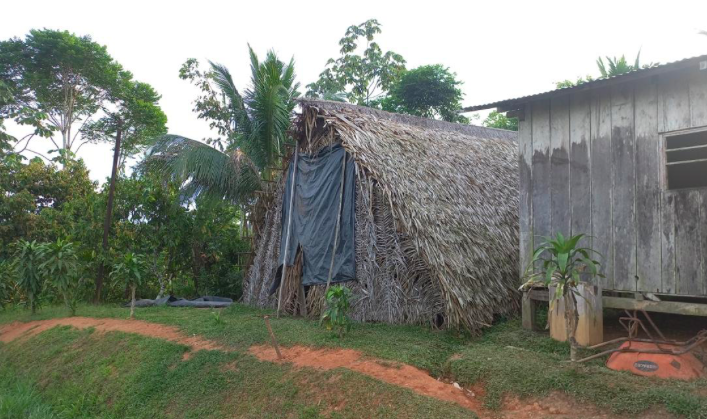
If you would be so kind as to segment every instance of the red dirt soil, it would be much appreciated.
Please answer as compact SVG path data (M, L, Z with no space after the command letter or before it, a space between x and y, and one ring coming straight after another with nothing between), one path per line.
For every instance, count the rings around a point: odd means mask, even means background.
M284 359L278 360L276 352L272 347L265 345L251 347L249 352L261 360L281 363L286 362L291 363L298 367L308 367L321 370L329 370L337 368L346 368L394 385L411 389L419 394L454 403L478 413L485 411L480 401L466 391L456 388L451 384L436 380L426 372L409 365L366 358L358 351L347 349L316 349L299 346L288 348L280 348Z
M16 339L30 337L57 326L70 326L80 329L93 328L99 332L118 331L128 333L133 333L149 337L161 339L190 347L192 351L207 350L213 350L228 351L228 349L216 343L197 336L188 336L175 327L137 320L114 319L106 318L71 317L25 322L15 322L8 324L0 325L0 341L6 343ZM190 353L186 352L183 359L189 359Z
M579 406L567 396L558 394L538 400L520 400L516 397L506 397L500 411L492 412L483 407L484 392L483 386L479 385L466 389L433 378L426 372L409 365L367 357L357 351L349 349L317 349L299 346L281 349L284 360L278 360L274 348L265 345L251 347L249 352L260 360L279 363L290 363L297 367L306 367L322 370L345 368L394 385L410 389L418 394L457 404L476 413L481 418L500 418L527 419L551 417L555 419L568 418L603 419L616 417L607 414L592 406ZM113 331L132 333L165 340L190 347L191 351L208 350L230 351L230 349L215 342L204 339L198 336L188 336L175 327L137 320L102 318L72 317L28 322L15 322L0 326L0 342L6 343L17 339L30 337L57 326L70 326L80 329L92 328L101 333ZM655 417L651 414L641 417L654 418L663 418L669 416L662 412L657 412ZM192 352L185 352L183 359L187 360ZM235 364L229 367L238 368Z

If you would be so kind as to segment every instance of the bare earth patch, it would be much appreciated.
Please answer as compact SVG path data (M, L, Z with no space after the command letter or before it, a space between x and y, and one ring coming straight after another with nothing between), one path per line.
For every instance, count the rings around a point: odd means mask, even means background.
M228 349L216 343L197 336L188 336L175 327L137 320L78 317L71 317L27 322L15 322L8 324L0 325L0 341L6 343L16 339L30 337L57 326L70 326L80 329L93 328L98 332L104 332L115 331L138 334L144 336L161 339L190 347L191 351L210 350L228 351ZM190 358L190 352L185 352L183 360Z
M482 405L485 394L483 385L476 385L470 388L463 388L453 383L437 380L424 371L409 365L370 358L357 351L349 349L317 349L300 346L280 349L283 356L283 360L278 360L275 350L269 345L258 345L250 348L249 352L260 360L278 363L290 363L297 367L305 367L323 370L329 370L337 368L346 368L394 385L410 389L418 394L457 404L476 413L480 418L509 419L531 419L542 418L565 419L616 419L621 417L606 413L598 408L578 403L569 396L559 393L540 399L533 398L522 400L514 396L505 396L500 411L490 411ZM642 414L640 418L653 419L671 417L665 411Z
M261 360L273 362L284 362L291 363L298 367L308 367L323 370L329 370L337 368L346 368L394 385L410 389L419 394L454 403L473 411L482 416L490 416L479 400L467 391L455 387L451 384L437 380L424 371L409 365L393 363L388 361L382 361L364 357L360 352L348 349L316 349L299 346L281 349L284 360L278 360L274 349L268 345L252 346L249 352Z
M367 357L360 352L349 349L318 349L300 346L281 349L284 360L278 360L274 349L267 345L256 345L249 349L249 353L263 361L292 364L296 367L306 367L321 370L345 368L396 386L407 388L421 395L453 403L472 411L482 418L522 419L549 418L613 419L617 416L608 414L595 407L579 404L568 396L558 393L542 399L521 400L514 396L505 396L500 411L490 411L483 406L485 392L482 384L463 389L456 384L435 379L426 372L410 365ZM78 317L0 324L0 342L10 342L14 340L30 337L57 326L70 326L80 329L93 328L100 333L115 331L137 334L148 337L161 339L190 347L191 351L184 354L183 359L188 360L192 352L204 350L230 351L227 347L195 335L190 337L175 327L138 320ZM647 413L640 417L649 418L669 417L665 411ZM342 399L331 407L332 411L341 410L346 403ZM226 367L234 370L238 367L234 362Z

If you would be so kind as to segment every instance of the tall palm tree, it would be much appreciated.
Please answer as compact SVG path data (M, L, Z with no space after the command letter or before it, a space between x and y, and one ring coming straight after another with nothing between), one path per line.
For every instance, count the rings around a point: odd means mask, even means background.
M279 60L273 51L268 52L264 61L260 62L249 45L251 68L251 84L241 96L228 69L222 65L210 62L210 70L203 74L196 71L195 75L183 77L192 79L207 94L197 99L195 109L201 118L210 120L212 127L217 127L225 136L225 147L218 141L218 148L206 143L175 135L163 135L148 152L146 159L148 166L155 167L172 180L180 182L183 186L183 194L192 197L204 196L228 200L234 203L244 203L261 187L261 179L270 179L270 168L276 164L287 140L287 133L299 93L299 84L295 82L294 60L286 64Z

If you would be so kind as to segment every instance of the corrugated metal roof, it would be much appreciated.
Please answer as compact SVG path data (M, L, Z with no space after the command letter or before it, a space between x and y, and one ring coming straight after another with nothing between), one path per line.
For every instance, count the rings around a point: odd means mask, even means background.
M467 112L495 108L502 106L506 108L512 105L520 105L527 102L543 99L550 97L572 93L573 92L593 89L616 83L626 82L637 79L684 68L697 63L707 60L707 55L702 55L656 66L648 68L643 68L619 75L607 78L598 79L580 84L576 86L560 88L536 94L530 95L479 105L471 106L464 108L462 112Z

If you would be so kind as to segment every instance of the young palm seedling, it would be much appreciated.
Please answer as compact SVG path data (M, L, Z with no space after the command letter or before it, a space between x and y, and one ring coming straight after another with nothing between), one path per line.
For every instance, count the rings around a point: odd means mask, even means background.
M591 257L600 254L591 248L578 247L579 241L585 236L581 234L565 238L560 232L554 237L545 237L543 243L536 249L524 275L526 282L521 286L521 290L541 285L555 290L550 299L550 308L551 312L556 306L558 301L563 300L565 311L565 324L568 340L570 344L570 356L572 361L577 360L577 343L575 336L579 319L579 314L577 308L577 297L584 298L580 293L578 287L581 283L603 276L596 271L600 263Z

